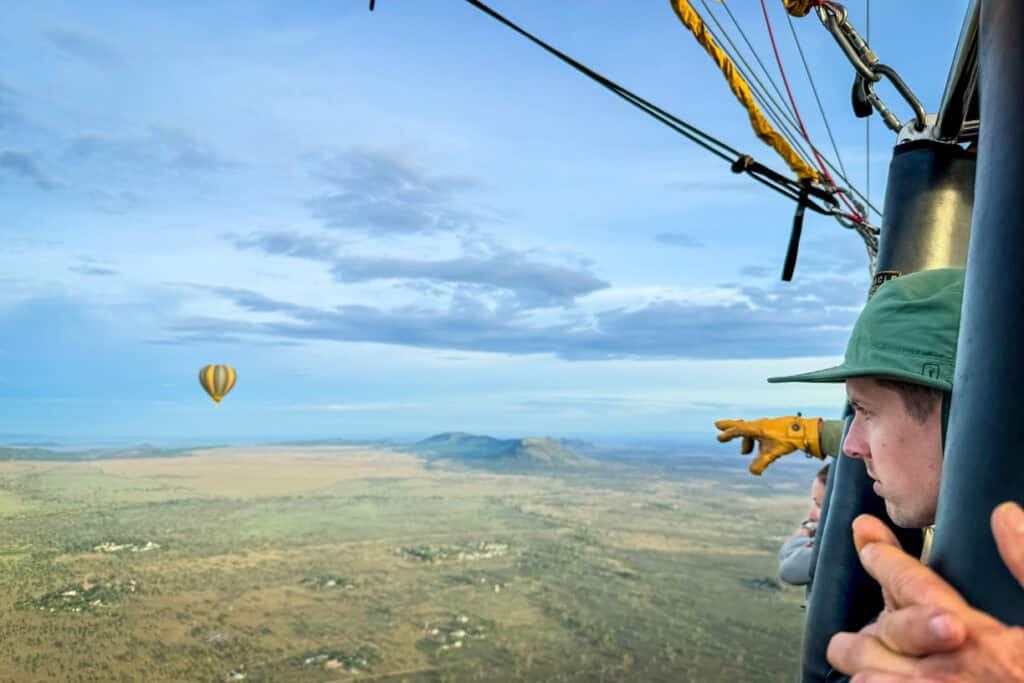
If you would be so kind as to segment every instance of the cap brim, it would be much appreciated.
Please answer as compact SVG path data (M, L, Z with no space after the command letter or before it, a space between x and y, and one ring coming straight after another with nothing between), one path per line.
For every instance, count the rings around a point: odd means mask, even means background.
M920 375L883 367L866 367L856 368L844 364L830 368L794 375L768 378L768 383L787 383L794 382L817 383L840 383L855 377L874 377L894 379L935 388L945 392L953 391L951 382L938 379L926 378Z
M786 376L772 377L767 380L770 383L805 382L812 383L840 383L851 377L862 375L865 373L852 369L844 364L835 367L794 375Z

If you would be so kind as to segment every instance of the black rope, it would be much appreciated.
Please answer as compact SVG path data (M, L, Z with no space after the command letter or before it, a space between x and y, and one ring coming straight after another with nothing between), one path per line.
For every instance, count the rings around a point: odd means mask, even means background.
M742 156L731 165L731 170L736 173L746 173L755 179L772 188L791 199L800 203L806 203L808 207L817 212L827 215L836 215L839 203L832 191L816 187L807 182L796 182L771 169L764 166L749 156ZM829 204L832 208L825 208L801 198L803 194Z
M720 158L731 163L734 172L743 172L790 199L799 202L802 185L797 181L786 177L766 167L721 141L682 120L607 78L539 39L478 0L465 0L470 4L505 25L630 103ZM834 207L838 207L838 202L830 191L812 187L810 194ZM825 208L808 201L806 206L817 213L836 216L836 209ZM716 144L720 149L711 146Z
M791 179L761 164L748 155L744 155L725 143L678 118L586 66L531 34L478 0L465 0L470 4L526 38L643 111L725 161L729 161L734 172L746 174L800 205L821 214L837 216L843 215L833 192ZM810 200L810 195L830 206L824 207Z
M478 0L465 0L470 4L513 30L622 98L722 159L731 162L742 153L725 143L673 115L586 66L531 34ZM718 149L712 146L717 145Z

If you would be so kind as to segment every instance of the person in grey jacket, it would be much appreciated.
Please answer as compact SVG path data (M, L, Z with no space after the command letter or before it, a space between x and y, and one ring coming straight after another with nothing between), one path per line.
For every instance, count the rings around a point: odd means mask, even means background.
M811 565L815 535L825 492L829 467L827 463L818 473L811 490L812 505L807 518L788 540L784 542L779 553L779 574L782 581L792 585L807 585L810 581Z

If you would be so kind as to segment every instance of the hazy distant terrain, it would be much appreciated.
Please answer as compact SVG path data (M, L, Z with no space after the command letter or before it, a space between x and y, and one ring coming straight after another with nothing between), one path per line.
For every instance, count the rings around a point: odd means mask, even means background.
M806 511L806 483L779 465L778 476L755 479L745 473L745 460L702 457L629 461L624 453L589 451L585 457L566 442L540 439L501 440L449 434L403 451L365 446L287 446L121 453L117 457L57 461L41 453L0 464L0 680L315 681L791 681L798 665L803 590L776 583L776 549ZM488 458L514 461L516 472L494 471L479 464Z
M32 446L28 447L6 447L0 446L0 461L22 460L37 461L78 461L135 458L162 458L191 455L194 449L188 448L161 448L147 444L138 446L121 448L56 449L58 448Z
M461 464L488 469L531 469L541 467L553 468L570 467L586 464L588 460L566 444L550 437L530 437L515 439L497 439L493 437L456 432L447 432L430 437L409 446L409 451L431 458L437 458Z

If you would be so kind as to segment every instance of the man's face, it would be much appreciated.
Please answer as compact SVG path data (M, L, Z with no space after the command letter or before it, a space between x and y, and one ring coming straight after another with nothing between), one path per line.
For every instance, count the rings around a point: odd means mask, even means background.
M940 487L942 460L941 429L941 411L937 407L922 424L908 414L901 396L894 390L880 385L871 377L859 377L846 380L847 397L856 414L843 445L846 456L864 459L868 474L875 480L874 491L884 499L889 515L897 525L907 528L920 528L934 523Z

